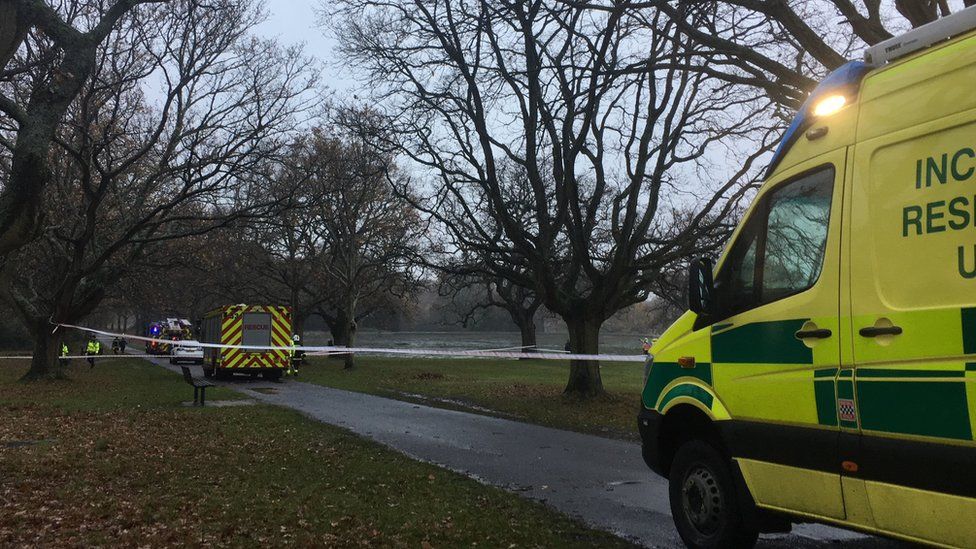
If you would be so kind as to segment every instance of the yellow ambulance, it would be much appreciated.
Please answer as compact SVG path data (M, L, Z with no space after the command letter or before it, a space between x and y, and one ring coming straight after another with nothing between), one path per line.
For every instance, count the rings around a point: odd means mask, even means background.
M785 134L758 195L715 266L704 258L691 265L688 310L651 347L638 422L646 464L669 480L671 507L680 536L692 548L751 547L760 532L788 530L792 522L820 522L937 546L976 548L976 132L976 6L868 49L864 62L851 62L831 74L814 91Z

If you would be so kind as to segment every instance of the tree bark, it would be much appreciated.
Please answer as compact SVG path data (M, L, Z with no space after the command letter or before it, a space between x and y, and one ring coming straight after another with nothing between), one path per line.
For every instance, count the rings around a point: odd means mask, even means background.
M29 21L23 15L14 0L0 0L0 72L4 69L9 61L14 55L26 37L29 27Z
M329 325L329 329L332 341L332 345L338 346L340 345L344 345L345 337L345 332L340 326L340 322L336 322Z
M26 374L20 379L24 381L32 381L44 379L66 379L66 374L60 366L58 359L61 341L60 331L52 334L50 324L44 321L36 322L32 330L34 339L33 353L30 368Z
M534 321L534 315L528 317L517 315L512 315L513 320L519 328L521 335L521 340L522 352L534 352L537 343L536 330L536 325ZM526 360L529 358L522 358L519 360Z
M564 391L564 395L586 398L602 395L604 391L601 377L599 361L591 360L571 360L570 365L570 373L568 383ZM569 331L571 349L574 354L597 354L599 350L599 334L602 322L585 318L564 318Z
M537 345L536 326L533 319L527 319L524 324L519 325L521 336L521 344L523 348L533 348Z
M352 318L347 325L348 325L346 344L347 347L354 347L356 343L357 329L356 321ZM355 364L355 355L351 353L348 353L344 355L344 369L349 370L354 368Z
M356 322L353 315L343 310L337 310L335 317L335 322L329 324L335 347L336 346L354 347L356 339ZM343 360L345 369L352 369L355 364L353 354L334 354L330 358Z

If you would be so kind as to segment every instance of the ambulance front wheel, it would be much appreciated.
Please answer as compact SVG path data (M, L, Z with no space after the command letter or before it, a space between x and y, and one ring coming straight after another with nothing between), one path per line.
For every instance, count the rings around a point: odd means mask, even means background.
M730 466L724 456L710 444L702 440L692 440L683 444L676 452L669 476L669 491L671 511L680 536L689 549L752 548L758 539L758 531L746 525L740 507Z

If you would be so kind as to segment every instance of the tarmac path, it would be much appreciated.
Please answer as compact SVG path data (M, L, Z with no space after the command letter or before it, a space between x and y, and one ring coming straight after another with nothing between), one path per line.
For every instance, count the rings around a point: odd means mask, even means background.
M294 409L315 420L341 427L420 460L436 464L489 484L538 500L595 528L606 530L648 547L683 547L670 517L666 481L652 473L643 462L638 443L566 431L488 416L433 407L289 380L282 383L243 379L217 382L259 401ZM820 525L808 524L795 526L791 534L763 535L758 546L766 548L792 547L811 548L827 547L864 549L908 547L904 544ZM178 373L180 368L169 365L165 359L151 360Z

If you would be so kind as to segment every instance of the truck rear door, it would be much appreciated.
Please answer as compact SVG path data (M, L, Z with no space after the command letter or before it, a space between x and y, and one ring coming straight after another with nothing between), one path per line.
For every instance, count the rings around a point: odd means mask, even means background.
M271 314L267 312L248 312L243 315L243 328L242 345L247 346L262 346L266 347L271 345ZM266 353L266 350L248 350L247 353Z

